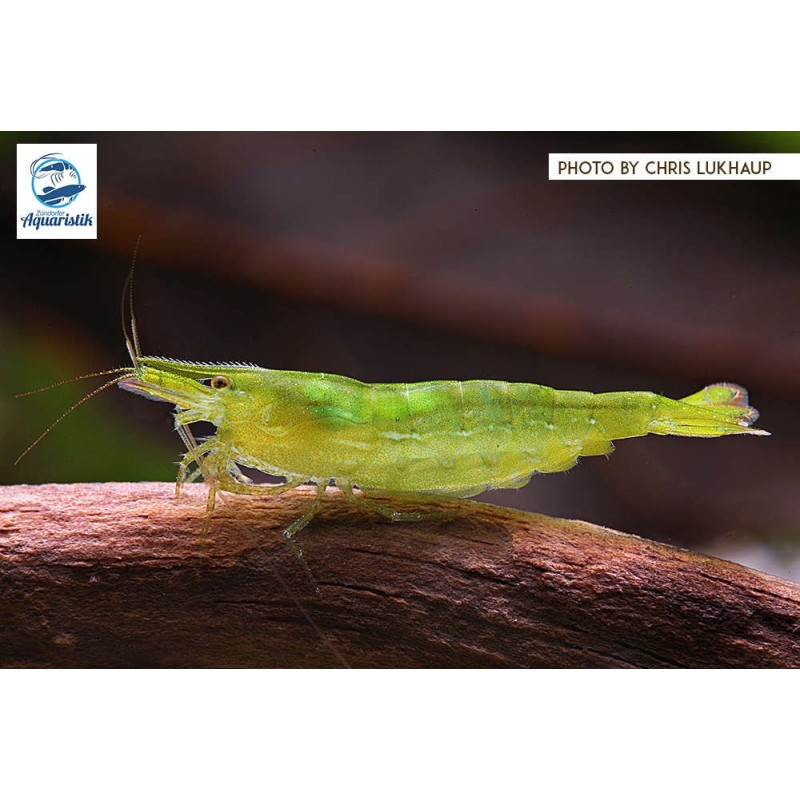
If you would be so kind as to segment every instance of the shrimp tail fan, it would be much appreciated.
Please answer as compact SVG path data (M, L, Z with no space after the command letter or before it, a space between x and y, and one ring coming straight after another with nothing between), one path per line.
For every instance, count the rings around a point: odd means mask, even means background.
M749 405L747 390L740 386L732 383L716 383L708 386L696 393L676 401L670 401L659 408L658 416L650 425L650 432L658 434L698 437L713 437L744 433L765 436L770 435L767 431L751 427L759 416L758 411Z

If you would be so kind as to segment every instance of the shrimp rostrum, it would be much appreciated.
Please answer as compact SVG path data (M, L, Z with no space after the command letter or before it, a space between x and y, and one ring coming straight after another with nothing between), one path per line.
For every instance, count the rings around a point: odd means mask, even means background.
M565 471L581 457L611 453L614 440L651 434L714 438L732 434L769 435L751 426L759 415L748 403L747 391L733 383L717 383L678 401L646 391L599 393L557 390L541 385L487 380L441 381L407 384L369 384L338 375L266 369L250 365L196 363L132 354L135 365L117 382L121 388L176 405L175 425L188 449L179 468L178 484L202 476L209 486L207 529L217 490L252 495L275 495L304 483L316 483L317 493L310 510L283 533L287 540L312 520L327 486L334 482L348 499L394 519L415 518L378 503L371 495L391 498L470 497L489 489L517 488L527 483L533 474ZM285 479L279 484L254 484L240 471L245 466ZM212 437L197 443L188 426L203 419L217 427Z

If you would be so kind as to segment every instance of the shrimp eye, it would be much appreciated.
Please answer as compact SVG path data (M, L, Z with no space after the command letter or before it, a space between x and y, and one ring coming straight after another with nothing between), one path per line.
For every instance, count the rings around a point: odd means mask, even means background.
M212 378L210 382L210 386L215 389L224 389L228 388L231 384L230 378L223 376L217 376Z

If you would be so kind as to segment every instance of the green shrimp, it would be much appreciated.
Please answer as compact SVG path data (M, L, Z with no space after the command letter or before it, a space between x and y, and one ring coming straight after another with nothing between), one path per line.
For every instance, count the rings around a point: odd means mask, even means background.
M316 484L317 493L309 511L283 532L287 540L308 524L317 511L327 486L333 483L352 501L395 520L419 517L395 511L369 498L374 492L390 499L467 498L490 489L522 487L534 474L565 471L581 457L611 453L614 440L653 434L704 437L744 434L769 435L751 426L758 416L742 387L729 383L714 384L678 401L645 391L602 393L563 391L534 384L486 380L385 384L369 384L339 375L266 369L247 364L196 363L140 355L132 350L134 368L117 382L120 388L176 405L175 425L188 449L179 468L178 484L202 476L209 485L206 529L217 490L253 495L277 495L306 482ZM281 484L253 484L239 469L246 466L285 479ZM215 425L217 433L198 444L188 426L203 419Z

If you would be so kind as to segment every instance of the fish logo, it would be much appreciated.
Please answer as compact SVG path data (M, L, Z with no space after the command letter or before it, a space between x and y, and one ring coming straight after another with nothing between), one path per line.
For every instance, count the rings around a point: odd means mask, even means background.
M32 191L37 200L43 205L49 208L62 208L71 204L86 187L82 182L77 168L60 153L49 153L35 160L30 166Z

